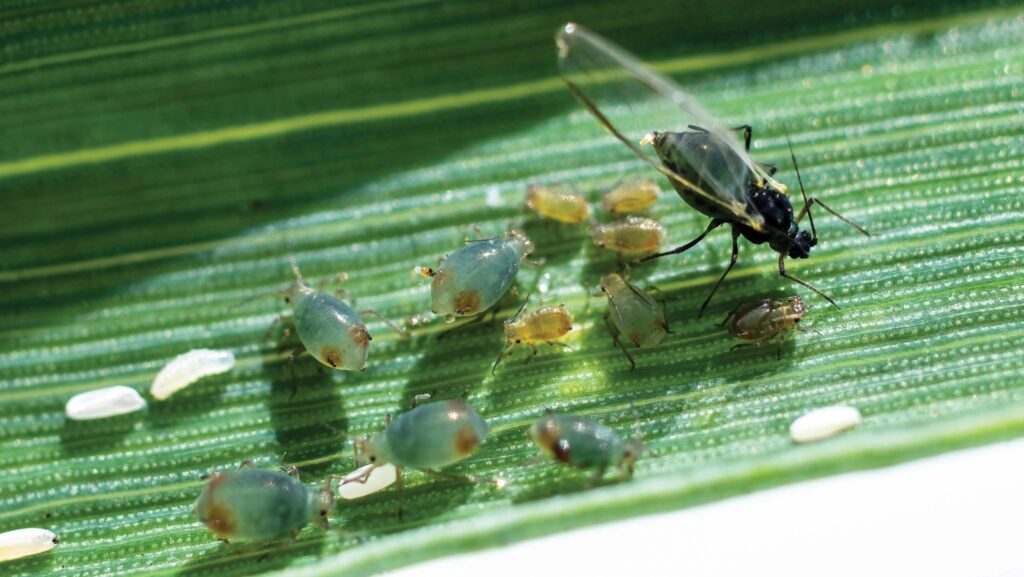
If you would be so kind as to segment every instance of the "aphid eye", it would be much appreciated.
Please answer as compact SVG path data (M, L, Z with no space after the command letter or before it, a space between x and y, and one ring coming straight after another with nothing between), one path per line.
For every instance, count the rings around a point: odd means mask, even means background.
M290 297L284 297L284 301L286 304L290 304Z
M370 456L369 459L370 462L373 463L376 461L376 456L374 455L375 456Z
M798 319L794 319L795 324L796 323L799 323L801 319L797 318Z
M516 340L515 341L516 344L520 344L522 340L518 339Z

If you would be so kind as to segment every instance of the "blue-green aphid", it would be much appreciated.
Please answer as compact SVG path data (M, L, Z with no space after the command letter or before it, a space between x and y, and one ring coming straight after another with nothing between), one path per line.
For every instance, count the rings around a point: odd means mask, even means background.
M284 293L285 302L291 305L293 322L299 338L308 353L323 364L337 370L350 371L361 371L366 369L369 345L372 338L361 315L373 315L380 319L402 336L408 336L407 332L388 321L375 311L369 310L358 313L350 306L335 296L313 289L304 282L296 262L292 257L292 267L296 280Z
M328 515L333 505L333 498L329 478L319 490L311 490L293 476L285 473L251 468L250 464L244 463L239 470L211 474L207 484L193 506L194 513L217 538L227 541L263 541L286 537L294 537L306 524L315 524L327 529Z
M444 317L446 322L453 322L456 318L476 315L484 312L496 304L512 285L519 270L520 262L533 251L533 245L521 231L511 230L504 237L471 241L447 256L436 269L422 268L423 274L432 277L431 294L431 309L433 313Z
M652 348L661 343L669 332L664 305L649 294L652 290L660 295L660 291L653 287L642 290L627 281L623 274L611 273L601 279L602 293L608 298L608 309L604 316L604 320L612 336L614 343L623 351L630 363L631 370L635 369L635 360L619 339L620 335L625 336L636 348Z
M357 441L357 455L362 455L370 462L378 466L390 463L401 469L407 467L422 470L432 471L460 461L474 453L491 428L477 411L462 400L448 400L415 405L412 409L389 421L384 430L377 434Z
M474 482L475 478L447 475L436 470L461 461L474 453L489 432L490 427L477 411L462 400L452 400L418 404L422 400L429 399L430 395L420 395L413 400L413 408L393 420L388 416L385 429L375 435L355 441L356 464L364 458L377 467L389 464L396 466L400 502L398 515L402 517L403 473L405 468L409 467L442 477ZM365 482L374 469L369 467L365 477L353 482Z
M577 468L595 470L598 477L602 476L609 467L617 468L626 476L632 475L635 462L643 447L638 439L623 439L611 429L593 419L550 412L533 423L530 429L530 435L541 449L558 461Z

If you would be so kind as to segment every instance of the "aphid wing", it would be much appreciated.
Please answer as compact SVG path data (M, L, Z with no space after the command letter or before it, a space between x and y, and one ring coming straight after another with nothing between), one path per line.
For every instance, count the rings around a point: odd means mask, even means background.
M754 210L748 210L747 185L751 175L756 179L771 179L747 154L734 131L724 126L704 109L695 99L670 79L648 68L628 53L601 37L578 25L566 24L556 35L559 69L570 90L590 113L608 130L640 158L663 174L720 207L739 220L759 230L761 218ZM656 131L686 131L691 124L707 130L714 138L709 139L709 147L719 146L723 150L704 153L682 147L679 151L700 174L703 182L701 186L664 167L653 146L646 144L648 135ZM710 167L706 161L712 156L725 160Z

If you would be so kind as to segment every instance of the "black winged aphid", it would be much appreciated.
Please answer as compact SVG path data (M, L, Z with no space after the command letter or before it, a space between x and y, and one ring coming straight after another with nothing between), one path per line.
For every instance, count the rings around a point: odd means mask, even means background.
M781 276L808 288L838 307L827 294L785 271L785 258L807 258L818 238L810 210L814 203L867 236L867 231L834 211L816 198L806 196L791 147L791 155L805 205L795 217L786 186L774 179L775 166L755 163L748 153L752 131L750 125L729 129L713 117L689 94L668 78L650 69L619 47L578 25L570 23L558 30L556 38L560 71L569 89L598 122L639 157L668 178L682 199L695 209L712 218L706 229L693 240L672 250L648 256L643 261L686 251L702 241L711 231L724 224L732 226L732 252L731 261L700 308L701 316L719 286L736 262L740 235L755 244L766 243L779 254L778 267ZM686 128L680 132L664 131L667 122ZM806 214L811 231L800 230L799 224ZM743 144L736 138L739 131L743 133Z

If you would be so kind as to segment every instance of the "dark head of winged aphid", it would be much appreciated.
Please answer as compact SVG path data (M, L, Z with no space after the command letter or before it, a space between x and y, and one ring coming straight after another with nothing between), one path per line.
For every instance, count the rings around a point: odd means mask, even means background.
M749 125L727 130L689 94L671 80L649 69L634 57L605 39L575 24L567 24L556 33L560 70L569 90L602 126L640 158L669 178L676 191L690 206L711 218L707 228L695 239L674 249L645 257L643 261L683 252L698 244L713 230L724 224L732 227L732 252L729 264L700 308L701 315L719 286L736 263L740 235L756 245L766 243L779 254L778 267L780 275L813 291L835 305L831 298L808 283L787 273L784 258L807 258L818 241L810 206L816 204L867 236L867 231L832 210L817 199L806 197L795 158L790 146L791 157L804 201L803 208L795 215L786 187L773 178L775 166L755 163L748 154L753 129ZM662 129L672 125L688 127L680 132L660 131L650 132L651 128ZM743 145L736 139L731 130L742 130ZM810 233L799 226L805 215L808 219Z

